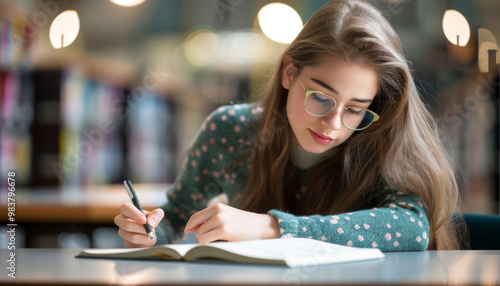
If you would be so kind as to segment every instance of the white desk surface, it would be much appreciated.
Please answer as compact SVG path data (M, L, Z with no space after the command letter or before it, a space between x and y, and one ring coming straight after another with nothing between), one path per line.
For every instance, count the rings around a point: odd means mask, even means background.
M338 264L304 268L290 268L279 266L193 263L170 261L148 261L74 258L80 249L16 249L16 279L7 276L7 259L10 252L6 249L0 249L0 267L1 271L0 284L19 285L143 285L290 285L336 285L340 284L359 285L389 284L400 285L500 285L500 251L434 251L386 253L387 258L383 260Z

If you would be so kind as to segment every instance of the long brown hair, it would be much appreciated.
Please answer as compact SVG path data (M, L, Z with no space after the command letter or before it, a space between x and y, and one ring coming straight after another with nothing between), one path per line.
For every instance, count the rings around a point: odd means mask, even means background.
M388 22L379 11L364 1L336 0L326 4L313 15L296 38L284 52L276 66L267 91L259 104L264 108L250 164L250 177L244 192L241 207L246 210L263 213L275 207L290 211L294 210L289 199L296 187L296 170L290 159L290 150L295 138L286 116L287 90L282 87L282 75L286 58L290 58L297 68L314 65L327 56L335 56L350 62L369 66L377 72L379 79L379 92L370 108L379 114L381 119L367 129L355 133L338 148L337 155L315 167L309 191L310 195L304 199L301 215L321 214L326 215L358 210L371 206L359 202L369 201L376 189L384 185L407 194L415 194L421 197L426 205L431 228L429 249L455 249L459 246L451 216L457 211L458 199L458 190L452 165L440 139L436 122L419 96L416 88L398 36Z

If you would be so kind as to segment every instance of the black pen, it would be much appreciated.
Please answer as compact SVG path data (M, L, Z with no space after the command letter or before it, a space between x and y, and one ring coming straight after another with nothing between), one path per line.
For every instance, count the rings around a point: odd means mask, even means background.
M144 213L142 209L141 205L135 192L131 182L130 180L126 180L123 182L131 200L135 207L143 213ZM151 228L149 224L148 225L147 223L143 225L147 233L151 239L152 241L154 238L153 233Z

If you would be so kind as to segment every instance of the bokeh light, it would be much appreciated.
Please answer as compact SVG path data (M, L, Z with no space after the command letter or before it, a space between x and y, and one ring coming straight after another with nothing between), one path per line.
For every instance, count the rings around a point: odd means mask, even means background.
M76 11L72 10L67 10L58 15L53 21L51 25L49 35L51 44L54 48L58 49L66 47L72 43L77 37L79 33L80 27L80 23L78 15Z
M131 7L136 6L141 4L146 1L144 0L109 0L112 2L118 5L126 7Z
M303 26L302 20L297 12L291 7L282 3L271 3L261 8L258 14L258 21L263 33L272 40L277 42L287 44L292 42L301 30Z
M448 10L444 13L442 24L444 33L447 39L452 43L459 46L466 46L470 38L470 28L467 20L462 14L455 10Z

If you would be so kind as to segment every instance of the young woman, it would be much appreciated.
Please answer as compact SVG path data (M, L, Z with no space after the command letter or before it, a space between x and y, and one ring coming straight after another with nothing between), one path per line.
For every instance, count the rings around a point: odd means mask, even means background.
M305 237L356 247L377 247L384 251L392 251L459 248L451 216L456 212L458 192L452 167L440 140L435 122L420 98L415 86L398 37L381 13L364 1L336 0L326 4L314 14L278 61L268 89L261 101L251 104L224 106L209 115L190 148L183 167L168 193L168 203L144 216L129 203L123 204L120 213L115 219L120 235L129 247L151 246L155 243L171 243L182 237L182 233L195 232L200 244L223 239L229 241L286 237ZM155 228L155 240L150 240L142 225L147 222ZM227 195L227 204L218 203L208 206L208 201L222 194Z

